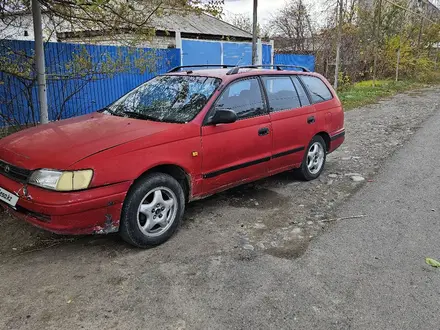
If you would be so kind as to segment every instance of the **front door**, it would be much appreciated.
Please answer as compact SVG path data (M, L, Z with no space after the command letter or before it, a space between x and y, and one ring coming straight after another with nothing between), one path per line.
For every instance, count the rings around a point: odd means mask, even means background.
M215 104L210 117L217 108L230 109L236 112L238 119L235 123L203 126L202 131L202 138L203 158L202 163L203 187L204 193L209 194L236 185L263 177L268 174L268 165L271 157L272 141L272 130L269 116L267 112L258 78L253 77L232 82L224 91Z

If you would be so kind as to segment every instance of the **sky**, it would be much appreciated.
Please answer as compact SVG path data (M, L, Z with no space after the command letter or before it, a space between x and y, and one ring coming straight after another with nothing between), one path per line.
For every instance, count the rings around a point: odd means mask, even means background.
M263 26L268 23L272 15L276 13L279 9L283 7L288 0L258 0L258 19L259 23ZM253 5L253 0L225 0L224 7L224 19L232 16L235 14L246 14L252 17ZM312 9L312 13L317 17L321 16L320 12L320 8L324 8L318 4L329 1L327 0L307 0L305 1Z
M250 16L252 15L253 7L253 0L225 0L224 9L224 13L227 18L229 15L238 14L247 14ZM272 13L274 13L283 6L286 0L258 0L258 21L262 24L266 22L270 17Z
M283 7L283 5L289 0L258 0L258 20L261 25L265 25L270 18L272 14L276 13L276 11ZM235 14L248 14L251 18L253 9L253 0L225 0L224 9L224 15L226 18L234 15ZM306 0L305 2L312 6L312 12L315 17L322 17L322 10L325 6L324 4L328 2L328 0ZM430 0L430 2L440 8L440 0Z

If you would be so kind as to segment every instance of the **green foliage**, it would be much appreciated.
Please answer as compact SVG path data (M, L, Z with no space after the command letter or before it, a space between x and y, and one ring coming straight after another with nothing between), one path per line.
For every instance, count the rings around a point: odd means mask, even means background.
M6 73L14 76L21 79L32 79L34 70L34 66L33 57L27 55L24 51L20 51L9 49L4 48L4 51L0 53L0 72Z
M407 80L397 82L389 80L377 80L374 87L374 82L371 80L356 83L350 87L343 91L338 93L338 95L346 111L361 106L378 102L381 98L392 95L397 93L419 88L425 87L426 85L420 82ZM436 81L431 81L431 83L440 83L440 75Z
M424 49L420 50L412 46L410 39L404 40L399 36L393 36L386 39L384 45L382 52L380 54L380 63L382 68L381 72L383 76L390 77L394 75L396 69L398 56L397 53L400 47L399 78L406 79L411 79L422 82L429 82L436 79L436 64L428 51Z
M404 8L411 8L413 2L406 0L395 0L392 2L382 1L380 20L377 8L378 1L374 1L373 7L363 6L349 8L349 0L345 6L344 25L342 37L342 65L340 70L349 75L352 81L371 79L373 75L374 58L377 53L377 77L381 79L395 79L396 71L398 60L398 52L400 48L399 79L406 79L423 82L429 82L437 79L440 69L440 52L438 48L440 44L440 21L433 22L435 16L423 10L409 12ZM323 48L317 53L317 65L321 72L325 72L330 76L333 72L334 66L320 67L321 63L334 63L335 53L335 47L334 42L337 28L333 25L322 32ZM420 15L433 18L421 20ZM350 10L355 10L354 14Z
M350 78L348 74L344 72L339 72L338 77L338 91L342 91L346 90L351 87L352 83Z

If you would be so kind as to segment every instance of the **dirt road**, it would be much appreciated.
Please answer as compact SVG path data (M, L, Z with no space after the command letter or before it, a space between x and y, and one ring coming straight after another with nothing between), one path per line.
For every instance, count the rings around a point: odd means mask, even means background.
M57 238L3 215L0 226L0 329L76 328L161 329L272 329L310 328L322 321L323 329L343 329L355 324L356 312L346 319L337 302L346 297L343 306L350 309L350 291L344 296L344 267L332 266L330 275L328 259L335 263L339 259L331 253L333 248L340 253L344 250L329 243L340 239L345 227L357 223L364 223L364 219L347 220L336 225L321 220L337 217L340 211L347 215L357 215L367 211L358 207L343 209L355 203L347 199L361 187L377 185L381 176L375 176L385 162L430 117L440 121L435 114L440 108L440 88L435 88L397 96L373 105L348 112L346 116L347 137L343 148L329 156L327 168L320 180L307 183L296 181L290 172L236 189L190 205L182 228L175 238L160 247L145 251L133 249L119 240L117 236L82 238ZM349 234L355 238L363 236L361 231L352 229ZM360 253L353 262L362 264ZM355 278L357 268L351 268L352 273ZM345 251L344 261L351 251Z

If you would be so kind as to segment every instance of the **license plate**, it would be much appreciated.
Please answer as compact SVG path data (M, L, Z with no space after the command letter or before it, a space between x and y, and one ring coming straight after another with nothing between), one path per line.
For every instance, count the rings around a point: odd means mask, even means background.
M11 193L6 190L2 188L0 188L0 200L14 207L15 207L17 202L19 198L15 194Z

